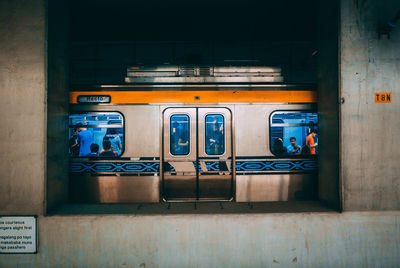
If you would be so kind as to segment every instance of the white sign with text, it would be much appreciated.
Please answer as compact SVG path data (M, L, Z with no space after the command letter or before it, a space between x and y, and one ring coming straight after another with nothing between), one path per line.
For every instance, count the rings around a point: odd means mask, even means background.
M0 216L0 253L37 253L37 229L36 218L33 216Z

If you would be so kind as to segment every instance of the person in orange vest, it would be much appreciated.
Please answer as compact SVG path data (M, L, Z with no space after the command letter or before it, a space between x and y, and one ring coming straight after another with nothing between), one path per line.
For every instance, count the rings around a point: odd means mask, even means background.
M310 133L307 137L306 141L307 145L308 146L310 150L310 154L315 155L316 153L316 149L315 149L318 145L318 143L315 143L314 138L315 138L317 134L317 130L315 129L311 129Z

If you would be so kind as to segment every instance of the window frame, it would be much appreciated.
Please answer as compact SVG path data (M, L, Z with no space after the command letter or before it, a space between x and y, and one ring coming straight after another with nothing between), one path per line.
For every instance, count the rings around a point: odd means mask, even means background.
M226 129L225 118L224 114L212 112L208 113L207 112L204 116L204 154L210 156L223 156L226 152ZM223 122L223 130L224 150L222 154L208 154L206 151L206 147L207 141L206 136L207 130L206 121L206 117L210 115L218 115L222 116Z
M71 129L71 125L69 123L69 116L75 114L85 114L96 113L109 114L116 113L122 116L122 120L123 136L122 140L123 148L121 149L121 153L119 156L113 157L98 157L100 156L94 157L82 156L75 157L69 156L70 159L81 159L88 158L92 160L99 160L116 159L120 159L124 155L126 146L126 138L125 121L125 117L123 113L119 111L73 111L75 112L70 112L68 115L68 131ZM68 139L70 138L69 133L68 134Z
M269 115L268 121L269 125L269 135L268 139L269 149L270 153L275 157L282 158L314 158L318 157L318 154L314 155L290 155L288 154L283 156L279 156L275 154L272 150L271 136L272 120L273 115L280 112L299 113L313 113L317 114L317 118L318 122L316 126L318 127L319 123L319 115L317 110L312 110L309 109L305 110L273 110Z
M169 154L174 157L186 157L190 155L191 153L191 119L190 114L186 113L179 112L177 113L172 113L169 117ZM172 127L171 120L174 115L181 115L187 116L188 120L188 153L186 154L173 154L171 150L172 146L172 134L171 136Z

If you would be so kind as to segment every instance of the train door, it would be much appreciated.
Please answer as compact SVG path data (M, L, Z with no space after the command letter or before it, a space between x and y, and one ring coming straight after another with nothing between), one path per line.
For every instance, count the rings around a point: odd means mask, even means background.
M230 200L233 195L232 147L231 118L231 111L225 108L167 108L163 114L163 192L164 199L168 201L190 201L199 200L203 201L212 200Z

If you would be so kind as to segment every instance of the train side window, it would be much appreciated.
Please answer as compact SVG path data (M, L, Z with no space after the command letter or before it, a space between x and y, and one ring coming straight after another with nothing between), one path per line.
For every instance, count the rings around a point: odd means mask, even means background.
M314 112L276 111L270 116L270 146L272 154L279 156L287 155L291 156L296 155L313 155L318 154L318 138L317 134L318 130L318 114Z
M188 115L184 114L175 114L170 117L170 154L180 156L188 155L190 150L190 119Z
M205 116L205 150L206 154L211 155L220 155L224 154L225 150L225 146L224 119L223 115L217 114L209 114Z
M83 113L78 113L69 115L69 153L71 157L117 157L121 156L124 150L124 117L118 112L87 112Z

